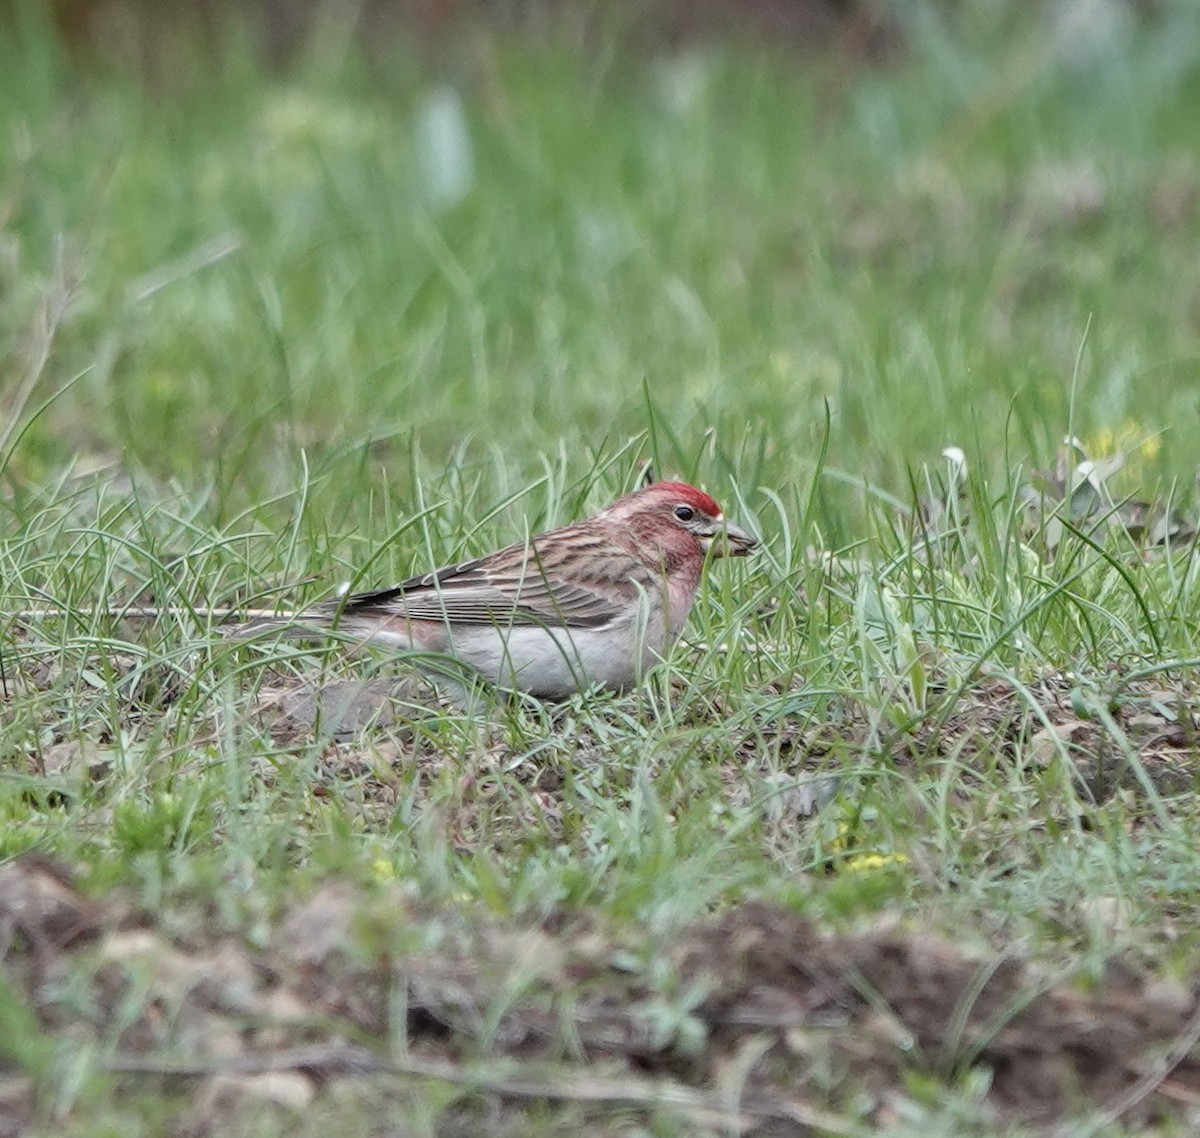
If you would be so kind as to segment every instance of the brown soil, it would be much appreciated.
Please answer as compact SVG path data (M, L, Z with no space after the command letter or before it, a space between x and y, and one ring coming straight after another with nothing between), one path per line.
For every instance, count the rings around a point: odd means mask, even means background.
M10 987L44 1032L69 1053L92 1047L120 1095L154 1086L183 1100L179 1134L218 1133L256 1111L297 1112L348 1101L384 1112L401 1086L428 1079L458 1087L462 1096L445 1117L467 1129L486 1103L492 1132L520 1132L523 1111L571 1103L603 1134L606 1111L672 1114L690 1122L689 1133L803 1134L813 1125L859 1134L889 1124L915 1075L953 1085L969 1069L987 1069L991 1079L982 1108L997 1127L1018 1123L1043 1128L1092 1110L1109 1110L1134 1126L1200 1101L1200 1059L1189 1054L1200 1033L1200 1007L1194 986L1155 980L1117 959L1090 988L1045 975L1016 955L971 949L893 925L834 936L786 909L755 902L736 906L659 944L567 914L543 927L512 927L471 912L427 908L397 886L364 893L329 885L282 916L265 948L252 948L201 914L140 914L116 897L87 900L60 867L29 857L0 869L0 946ZM9 1065L2 1092L7 1134L44 1119L55 1094L54 1076L30 1059ZM408 1049L388 1048L403 1035Z

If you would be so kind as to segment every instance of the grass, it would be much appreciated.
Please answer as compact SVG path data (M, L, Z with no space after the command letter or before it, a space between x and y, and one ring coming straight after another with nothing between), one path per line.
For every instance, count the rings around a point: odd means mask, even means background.
M1026 958L1103 1016L1123 987L1110 962L1191 989L1200 951L1193 674L1200 652L1200 569L1190 542L1148 551L1121 528L1032 516L1021 497L1069 434L1129 459L1106 487L1195 513L1197 340L1197 22L1187 5L1165 5L1158 18L1053 35L1042 11L1001 30L971 4L953 20L916 8L902 60L872 69L825 53L796 60L726 46L632 59L482 38L458 46L443 70L400 43L369 56L347 41L270 74L236 33L212 61L177 44L176 75L161 89L100 61L76 61L34 16L0 40L0 353L1 848L10 869L47 854L71 869L87 943L22 925L9 881L0 908L29 945L44 935L67 963L43 975L25 952L0 998L10 1067L32 1126L45 1133L278 1132L411 1116L411 1133L730 1133L704 1106L662 1103L631 1076L631 1104L581 1099L579 1059L621 1065L630 1051L587 1034L617 1005L641 1067L753 1112L782 1056L719 1029L705 922L798 913L827 935L870 947L884 918L982 951ZM319 725L282 739L256 709L266 691L392 677L388 656L229 643L211 610L303 605L348 580L367 588L584 515L634 484L643 461L704 484L767 543L753 563L715 567L684 643L644 688L628 695L444 709L337 740ZM1029 980L981 1027L983 973L950 994L940 1030L895 1012L915 1050L869 1034L858 1059L788 1036L805 1060L794 1080L828 1132L979 1133L1057 1125L1070 1135L1143 1133L1144 1115L1099 1116L1115 1099L1087 1088L1031 1114L983 1061L1008 1016L1052 982ZM463 1080L338 1081L307 1107L236 1087L115 1075L114 1054L188 1055L266 1015L260 976L271 972L301 991L315 968L328 998L305 1002L305 1041L351 1036L400 1057L430 1045L470 1068ZM1188 1133L1182 1076L1166 1076L1159 1133ZM552 1070L522 1098L519 1033ZM938 488L952 443L969 456L963 496ZM301 958L320 928L342 929L349 946ZM173 951L222 998L167 975ZM111 615L146 604L172 610L154 623ZM359 899L354 922L331 899L340 887ZM382 1002L379 1023L354 1002L368 988ZM917 499L946 507L923 526ZM158 938L138 956L132 927Z

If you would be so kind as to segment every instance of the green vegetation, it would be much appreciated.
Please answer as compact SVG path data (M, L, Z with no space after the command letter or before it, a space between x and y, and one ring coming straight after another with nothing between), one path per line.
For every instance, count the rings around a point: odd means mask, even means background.
M989 1039L1039 991L1032 979L976 1025L971 1003L1011 952L1103 1020L1139 976L1191 992L1200 954L1195 664L1200 661L1200 566L1185 529L1167 549L1087 512L1026 504L1070 434L1096 458L1129 452L1097 497L1134 495L1194 517L1200 387L1200 18L1182 2L1143 19L1115 2L1074 28L1031 10L1012 28L973 4L950 20L916 5L901 58L876 66L828 52L796 58L716 45L639 58L473 36L435 65L403 42L370 55L333 36L274 74L234 32L214 57L180 47L166 82L75 58L27 12L0 40L0 915L17 934L0 1001L14 1099L40 1134L180 1133L304 1133L404 1116L409 1133L734 1133L734 1122L683 1104L601 1093L588 1079L668 1075L763 1124L781 1077L823 1132L981 1134L1061 1122L1067 1134L1141 1134L1153 1106L1163 1134L1189 1133L1187 1079L1131 1090L1124 1121L1103 1115L1130 1083L1078 1080L1039 1113L988 1069ZM388 654L229 642L216 609L302 606L346 581L378 585L582 516L635 484L642 462L702 484L767 543L752 563L716 566L681 648L642 691L551 706L502 702L471 714L435 704L345 737L311 722L283 731L266 706L300 684L337 687L403 674ZM945 1032L900 1015L843 1054L811 1039L718 1026L703 929L749 927L878 944L881 919L941 934L990 960L949 991ZM114 1071L118 1057L212 1055L235 1033L254 1052L344 1038L392 1055L438 1053L461 1077L334 1082L308 1106L302 1074L271 1095ZM328 985L304 1004L303 1030L250 1037L279 1007L238 997L270 971ZM81 912L79 942L12 916L31 882ZM1161 1031L1114 1037L1111 1055L1192 1043L1183 1013ZM516 1094L527 1054L555 1065L546 1094ZM637 1046L599 1034L597 1007L642 1031ZM324 927L345 930L344 958L302 951ZM962 446L970 471L961 488L940 452ZM590 1064L573 1095L556 1093L581 1056ZM111 615L147 605L170 611L154 622ZM70 887L39 865L44 854L75 874Z

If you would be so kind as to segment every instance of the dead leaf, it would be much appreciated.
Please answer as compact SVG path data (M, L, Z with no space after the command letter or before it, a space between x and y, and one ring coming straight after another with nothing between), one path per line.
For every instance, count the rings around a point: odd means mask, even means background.
M1049 765L1065 752L1069 752L1071 744L1075 743L1091 726L1084 721L1073 718L1044 728L1035 733L1030 740L1029 752L1032 763L1043 768Z

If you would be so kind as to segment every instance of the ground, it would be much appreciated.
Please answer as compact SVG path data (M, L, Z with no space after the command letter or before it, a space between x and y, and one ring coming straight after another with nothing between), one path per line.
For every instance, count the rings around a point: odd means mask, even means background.
M900 19L881 54L836 39L804 50L693 38L618 52L622 30L590 25L586 41L476 28L462 39L367 44L332 23L287 61L264 54L243 28L200 42L183 35L143 74L60 38L28 5L0 43L0 375L0 1023L0 1129L11 1134L705 1134L1190 1135L1200 1110L1197 755L1200 576L1195 557L1200 253L1200 21L1187 4L1141 8L1110 0L1073 23L1070 5L923 7ZM639 690L545 704L483 692L456 703L389 652L226 634L246 611L285 610L459 560L587 514L637 483L651 472L701 483L765 544L752 560L712 566L682 642Z

